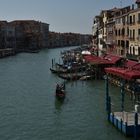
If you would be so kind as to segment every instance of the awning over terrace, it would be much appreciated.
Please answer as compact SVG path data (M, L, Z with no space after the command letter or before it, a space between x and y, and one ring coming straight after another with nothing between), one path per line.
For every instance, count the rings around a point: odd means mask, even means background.
M138 62L130 60L126 60L125 62L125 66L126 68L130 68L136 65L137 63L138 65Z
M107 55L103 57L101 57L90 55L85 55L84 57L85 61L91 64L103 64L101 65L106 64L104 65L108 64L112 64L112 65L117 63L115 62L117 62L121 59L123 58L118 56L112 55Z
M130 80L135 79L139 79L140 77L140 71L136 70L121 68L113 67L111 68L105 68L106 73L109 73L120 77L124 79Z

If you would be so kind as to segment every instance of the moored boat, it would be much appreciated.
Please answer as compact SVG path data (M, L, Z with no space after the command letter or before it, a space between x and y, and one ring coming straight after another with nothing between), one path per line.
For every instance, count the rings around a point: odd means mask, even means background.
M84 75L86 76L82 76L79 80L89 80L93 79L93 76L89 75Z
M64 68L61 67L57 68L53 69L55 68L50 68L50 70L52 73L61 74L66 73L70 73L81 72L86 70L86 66L84 64L84 66L70 67L70 66L66 68L62 67Z
M68 70L64 69L59 70L61 69L56 69L50 68L50 71L53 73L59 74L63 73L67 73L67 71Z
M86 75L85 73L71 73L67 74L60 74L59 77L66 80L78 80L82 77Z

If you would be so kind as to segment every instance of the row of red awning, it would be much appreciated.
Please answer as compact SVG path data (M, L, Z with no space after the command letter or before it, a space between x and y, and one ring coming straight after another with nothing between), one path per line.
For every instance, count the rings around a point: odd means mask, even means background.
M126 60L128 61L125 61L124 68L120 68L116 67L105 68L106 73L110 73L111 74L116 75L124 79L129 80L136 79L140 79L140 63L135 61L130 60Z
M113 67L105 68L105 72L108 73L118 76L124 79L130 80L135 79L140 79L140 63L135 61L130 60L126 60L125 62L124 60L124 66L123 68L117 67ZM84 56L85 61L92 64L103 64L107 65L108 64L112 64L112 65L117 63L121 58L122 60L122 57L113 55L108 54L110 55L103 56L105 57L101 57L90 55L88 55Z
M136 66L138 62L130 60L127 60L125 63L125 67L127 68L131 68L135 66L135 64Z
M112 67L110 68L105 68L106 73L109 73L120 77L127 80L138 79L140 79L140 71L136 70L123 68Z
M105 65L110 64L114 64L120 60L121 58L122 60L122 57L113 55L109 55L109 54L103 57L101 57L90 55L85 55L84 57L85 61L92 64L92 63L95 64L107 64Z

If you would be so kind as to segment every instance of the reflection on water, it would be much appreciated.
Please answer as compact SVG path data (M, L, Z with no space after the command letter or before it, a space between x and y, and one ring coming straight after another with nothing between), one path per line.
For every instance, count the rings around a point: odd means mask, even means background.
M105 108L105 81L83 81L71 82L73 81L66 82L66 98L62 101L55 99L55 89L56 83L63 82L59 77L51 73L49 69L51 65L52 57L55 57L56 62L59 62L59 57L61 49L45 50L39 53L31 54L21 53L16 56L0 60L0 78L1 82L0 87L0 137L1 140L70 140L126 140L131 139L127 138L118 131L107 122ZM112 92L110 92L112 101L120 107L120 90L117 88L112 86ZM125 96L127 107L131 105L128 101L127 95Z
M64 103L64 100L66 99L59 99L55 98L55 109L59 111L61 111L61 108Z

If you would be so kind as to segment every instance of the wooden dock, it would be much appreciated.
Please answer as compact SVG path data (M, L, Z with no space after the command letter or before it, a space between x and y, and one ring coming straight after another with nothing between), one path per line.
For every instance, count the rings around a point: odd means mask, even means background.
M15 49L11 48L8 48L4 49L0 49L0 58L2 58L8 56L15 55Z
M137 104L135 104L134 109L136 111L132 112L133 111L128 112L124 111L124 87L125 89L124 84L125 84L124 79L121 83L121 93L120 91L121 99L121 106L120 110L122 111L118 112L112 111L112 107L111 98L109 94L109 92L108 75L106 78L106 108L108 121L110 122L119 130L124 134L127 136L130 136L134 137L134 140L138 140L138 139L140 136L140 120L139 105Z
M124 112L116 112L110 113L109 121L118 129L127 136L134 136L135 119L135 112L126 112L122 111ZM137 130L137 134L140 135L140 115L138 112L138 121Z

